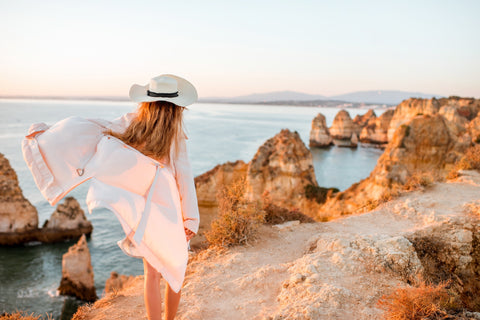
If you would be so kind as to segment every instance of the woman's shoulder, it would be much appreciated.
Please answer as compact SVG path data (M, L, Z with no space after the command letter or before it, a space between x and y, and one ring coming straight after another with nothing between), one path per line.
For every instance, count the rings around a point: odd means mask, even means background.
M111 121L109 127L112 131L120 132L125 130L129 125L133 119L137 116L137 112L129 112Z

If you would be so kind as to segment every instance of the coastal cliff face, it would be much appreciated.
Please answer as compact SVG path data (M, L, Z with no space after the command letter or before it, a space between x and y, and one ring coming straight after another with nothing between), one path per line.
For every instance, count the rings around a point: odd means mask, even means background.
M357 132L359 131L359 126L352 120L348 111L344 110L340 110L335 117L330 129L330 134L333 139L334 144L341 147L356 147L358 140Z
M245 181L245 199L256 202L263 202L264 196L268 194L269 201L279 207L291 210L296 209L307 215L314 217L320 205L306 196L306 187L315 188L317 184L313 164L312 155L301 139L298 133L285 129L261 145L252 160L247 164L242 161L228 162L217 166L211 170L195 178L195 182L201 218L200 234L209 228L211 222L216 216L217 212L219 192L236 181ZM197 245L202 238L197 236L191 244Z
M416 115L434 115L440 113L456 127L461 132L464 127L474 118L475 118L480 110L480 100L471 98L448 97L450 98L433 99L422 99L412 98L404 101L396 107L395 111L388 130L388 140L390 141L393 137L394 133L398 127L414 118ZM453 132L458 134L460 132Z
M319 113L312 121L310 135L309 143L310 147L318 147L320 148L327 147L333 144L333 140L330 135L326 122L326 118L323 114Z
M432 116L420 115L399 127L386 149L378 161L376 166L369 177L353 185L346 190L327 200L321 211L328 212L335 215L357 212L366 208L373 202L389 196L393 191L406 183L408 178L413 175L432 174L445 177L450 165L460 158L470 144L469 141L460 141L450 133L448 123L440 114Z
M97 299L97 296L95 290L93 268L91 262L91 258L85 235L83 235L78 242L69 248L68 252L63 255L62 260L62 278L59 288L60 294L74 296L85 301L93 301Z
M265 192L268 192L272 202L279 206L290 208L298 207L298 203L302 200L305 187L309 185L317 186L313 164L312 155L301 139L297 132L292 132L287 129L283 129L280 133L268 140L260 147L248 166L246 182L246 198L252 201L261 201Z
M24 197L18 181L17 175L4 155L0 153L0 233L23 233L37 229L38 225L38 213L34 206Z
M366 125L363 127L359 138L362 143L366 143L378 145L382 146L388 144L388 129L395 110L387 110L378 117L371 117Z
M199 206L208 207L218 206L218 200L219 192L220 190L238 180L245 179L248 165L243 160L239 160L235 162L228 162L217 166L201 175L195 177L195 184Z

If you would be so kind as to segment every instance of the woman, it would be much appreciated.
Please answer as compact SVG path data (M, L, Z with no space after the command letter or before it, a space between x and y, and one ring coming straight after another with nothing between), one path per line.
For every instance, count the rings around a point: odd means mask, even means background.
M107 208L117 216L126 235L118 244L127 255L143 259L145 274L145 302L148 319L161 319L161 307L160 278L166 279L166 319L174 319L177 309L188 260L188 241L197 233L199 225L199 213L193 176L188 158L182 123L183 109L197 100L196 90L188 81L173 75L162 75L152 79L146 86L133 85L130 91L131 100L140 103L136 113L129 113L111 122L101 119L88 119L76 116L64 119L51 126L41 122L32 124L22 142L22 150L24 158L42 195L53 206L75 188L86 181L90 181L86 202L90 213L96 208Z
M144 86L133 85L130 90L130 96L132 100L139 103L138 110L131 118L124 132L105 131L110 135L117 138L141 152L165 165L174 172L181 204L181 212L176 213L183 216L185 235L187 243L194 236L198 229L198 210L193 179L185 148L184 149L186 136L183 129L183 112L186 106L194 103L197 99L196 89L186 80L173 75L161 75L150 80L150 83ZM162 309L162 302L160 288L161 273L155 269L149 261L143 257L144 269L144 297L148 319L161 319ZM166 282L165 301L165 319L174 319L179 303L181 291L175 292ZM133 241L129 241L123 246L134 246Z

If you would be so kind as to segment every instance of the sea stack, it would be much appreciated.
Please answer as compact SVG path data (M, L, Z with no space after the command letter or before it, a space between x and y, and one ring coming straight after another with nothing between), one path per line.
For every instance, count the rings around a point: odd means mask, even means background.
M94 277L90 254L85 235L82 235L78 242L69 248L68 252L63 255L62 262L62 278L59 288L60 294L74 296L85 301L95 301L97 297L94 284Z
M90 235L93 229L91 222L86 219L85 215L78 202L74 197L66 197L62 203L57 205L56 209L52 214L49 220L47 220L44 224L41 237L43 242L48 242L63 241L67 239L77 239L83 234Z
M326 122L326 118L323 114L319 113L312 121L310 134L309 145L311 147L316 147L321 148L328 147L333 144L333 140L330 135Z
M357 124L354 123L349 114L348 111L341 109L337 114L334 119L332 126L329 131L335 145L341 147L357 147L358 136L357 135Z
M22 243L24 239L30 238L29 234L38 229L38 214L36 208L24 197L18 181L17 175L6 157L0 153L0 245L6 245Z

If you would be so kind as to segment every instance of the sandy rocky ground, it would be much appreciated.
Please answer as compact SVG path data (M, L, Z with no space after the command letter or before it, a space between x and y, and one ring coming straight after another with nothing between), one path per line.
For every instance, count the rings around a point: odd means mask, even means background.
M212 250L206 250L192 257L183 290L182 299L177 319L380 319L383 312L376 307L378 299L398 286L405 286L405 272L417 273L422 267L412 245L404 236L420 229L457 220L470 214L468 208L480 208L480 174L469 170L456 180L435 184L425 190L410 192L365 214L349 216L329 222L293 225L281 228L264 226L259 240L247 246L232 248L222 253ZM125 289L100 299L80 319L146 319L143 302L143 277L137 277Z

